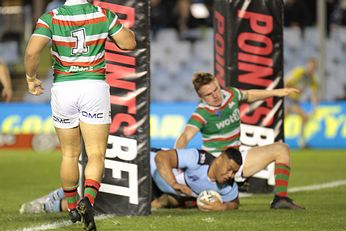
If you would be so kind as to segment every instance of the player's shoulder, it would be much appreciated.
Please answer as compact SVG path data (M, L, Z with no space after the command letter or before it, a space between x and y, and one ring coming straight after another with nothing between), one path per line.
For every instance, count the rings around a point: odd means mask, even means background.
M43 20L52 19L53 17L56 13L56 12L52 10L53 11L46 12L41 15L39 19Z
M237 87L233 87L232 86L225 88L224 91L232 95L237 95L237 97L240 93L240 91Z
M201 149L196 149L198 157L198 164L201 165L210 165L211 163L215 158L213 155L206 151Z

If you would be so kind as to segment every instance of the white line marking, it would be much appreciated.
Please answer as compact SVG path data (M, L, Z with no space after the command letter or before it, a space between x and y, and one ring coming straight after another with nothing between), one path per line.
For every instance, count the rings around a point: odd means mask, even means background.
M320 190L329 188L333 188L341 186L346 185L346 180L339 180L337 181L329 182L321 184L312 185L306 186L294 187L289 189L288 192L292 193L296 192L309 191ZM14 230L17 231L40 231L45 230L54 229L62 227L66 227L71 225L73 224L69 221L65 221L61 222L57 222L49 224L45 224L38 226L31 227L20 229ZM101 215L95 217L95 220L101 220L111 218L116 216L114 215ZM246 193L239 193L239 197L241 198L250 197L254 196L256 194Z
M334 188L340 186L346 185L346 180L341 180L337 181L329 182L326 183L313 185L307 186L296 187L288 189L288 192L296 192L307 191L320 190L328 188Z
M16 231L39 231L52 229L56 229L58 228L71 226L73 224L71 221L67 221L66 219L66 221L50 223L51 224L44 224L37 226L29 227L21 229L13 230ZM95 216L95 220L101 220L111 218L116 216L114 215L98 215L100 216ZM82 224L80 223L79 223L80 225Z
M337 181L329 182L321 184L312 185L295 187L291 188L288 189L288 192L292 193L306 191L312 191L325 189L329 188L333 188L341 186L346 185L346 180L339 180ZM239 197L242 198L251 197L256 195L257 194L247 193L239 193Z

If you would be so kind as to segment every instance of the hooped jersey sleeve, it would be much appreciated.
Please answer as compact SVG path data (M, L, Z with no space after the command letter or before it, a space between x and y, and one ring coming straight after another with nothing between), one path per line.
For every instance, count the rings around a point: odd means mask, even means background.
M123 27L123 25L121 24L117 15L111 11L107 9L106 11L106 15L109 23L109 35L112 36L118 33Z
M234 95L234 97L238 99L238 101L242 101L244 100L243 95L239 89L234 87L229 87L228 90L232 92Z
M206 117L207 119L206 112L206 111L201 108L198 107L195 111L191 116L186 124L197 128L200 130L205 126L207 122Z
M46 37L50 39L52 39L52 33L51 29L52 23L52 15L49 13L45 13L39 18L36 24L35 31L34 29L33 35L37 36L41 36Z

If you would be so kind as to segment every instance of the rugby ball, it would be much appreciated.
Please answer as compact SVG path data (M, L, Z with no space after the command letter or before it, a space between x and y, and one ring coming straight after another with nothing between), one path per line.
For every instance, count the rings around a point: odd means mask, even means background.
M197 206L206 205L206 202L211 203L217 201L223 202L222 199L221 195L217 192L213 190L204 190L206 191L202 191L198 196L197 201Z

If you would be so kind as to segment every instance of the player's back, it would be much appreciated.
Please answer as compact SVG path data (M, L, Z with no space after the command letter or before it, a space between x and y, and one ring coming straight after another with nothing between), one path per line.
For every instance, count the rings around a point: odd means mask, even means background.
M104 12L100 7L96 7L90 4L79 4L81 5L64 6L52 11L52 39L53 41L52 50L59 62L63 66L90 67L102 61L101 59L103 55L105 42L108 35L108 21ZM70 57L70 60L64 60L60 57Z
M54 82L87 79L94 79L105 80L105 44L108 36L112 36L122 29L122 25L119 21L117 15L106 9L85 2L82 4L66 4L41 16L37 23L35 33L33 34L50 38L52 41L52 47L51 51L53 59L54 77Z

